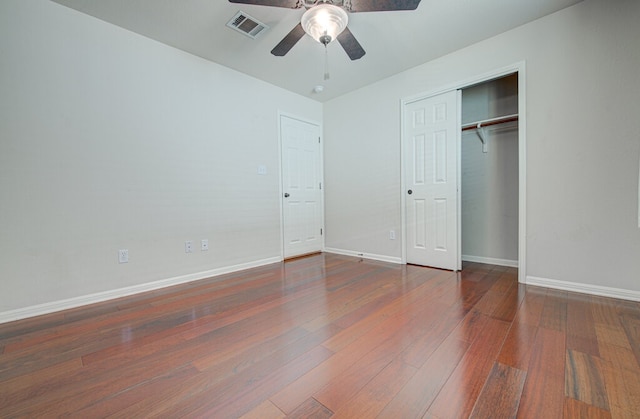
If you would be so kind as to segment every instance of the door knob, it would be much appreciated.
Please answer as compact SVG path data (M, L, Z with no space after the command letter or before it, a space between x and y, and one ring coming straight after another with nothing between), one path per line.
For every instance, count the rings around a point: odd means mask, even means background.
M289 193L285 193L284 196L286 198L287 198L291 195Z
M413 192L410 188L407 193L408 193L410 196Z

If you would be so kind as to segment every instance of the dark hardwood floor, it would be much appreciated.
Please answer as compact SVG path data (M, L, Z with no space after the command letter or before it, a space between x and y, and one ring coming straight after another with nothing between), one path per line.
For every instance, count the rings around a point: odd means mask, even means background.
M640 418L640 303L617 300L518 285L516 269L469 263L458 273L413 266L402 266L327 254L321 254L44 316L0 325L0 417L217 417L276 418L284 417L407 418L545 418Z

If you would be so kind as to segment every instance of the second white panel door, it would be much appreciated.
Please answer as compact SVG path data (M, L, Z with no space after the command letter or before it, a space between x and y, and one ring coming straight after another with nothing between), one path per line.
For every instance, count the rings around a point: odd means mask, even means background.
M281 115L280 124L282 154L283 220L284 258L289 258L322 250L321 230L322 226L322 211L320 167L320 126Z

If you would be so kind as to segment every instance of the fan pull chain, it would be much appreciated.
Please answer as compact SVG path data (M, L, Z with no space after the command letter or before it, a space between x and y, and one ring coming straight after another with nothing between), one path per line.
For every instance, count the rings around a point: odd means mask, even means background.
M327 44L325 44L325 61L324 76L324 80L328 80L330 79L329 68L328 57L328 53Z

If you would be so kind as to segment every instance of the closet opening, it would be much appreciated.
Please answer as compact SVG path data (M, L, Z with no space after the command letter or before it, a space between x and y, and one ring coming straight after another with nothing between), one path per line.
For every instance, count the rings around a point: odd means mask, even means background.
M461 258L463 262L474 262L513 267L519 267L519 145L518 72L484 82L461 89L461 127L460 164Z

